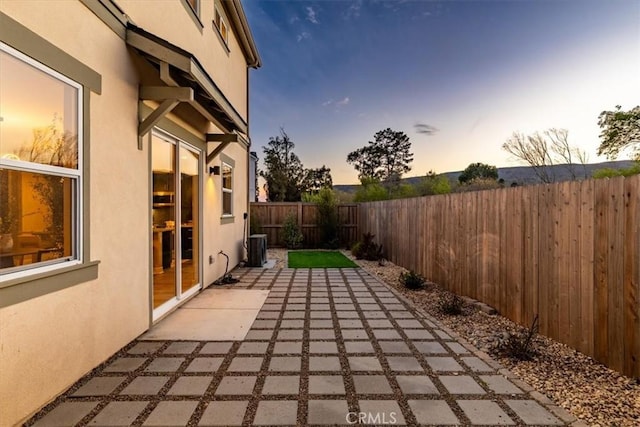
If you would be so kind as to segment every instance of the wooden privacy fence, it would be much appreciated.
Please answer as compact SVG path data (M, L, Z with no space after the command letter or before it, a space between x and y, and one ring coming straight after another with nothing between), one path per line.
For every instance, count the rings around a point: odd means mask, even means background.
M387 257L395 263L418 272L458 294L469 296L496 307L503 315L522 325L530 325L537 313L540 318L540 332L572 347L629 376L640 377L640 175L635 177L560 183L360 204L360 232L372 232L383 246Z
M267 236L267 243L269 247L285 247L281 234L281 230L287 216L291 214L295 216L298 225L304 237L303 246L309 248L318 248L321 243L321 232L316 224L317 206L313 203L291 202L284 202L266 203L254 202L250 204L251 220L252 224ZM338 205L339 229L340 244L349 244L358 240L358 204L342 204Z

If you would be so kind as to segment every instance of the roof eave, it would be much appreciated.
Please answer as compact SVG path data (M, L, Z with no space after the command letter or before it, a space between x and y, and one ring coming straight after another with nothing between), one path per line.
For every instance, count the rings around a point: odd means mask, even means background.
M223 2L226 7L229 14L236 28L240 43L245 54L248 66L254 68L258 68L262 66L262 62L249 26L243 7L240 0L231 0Z

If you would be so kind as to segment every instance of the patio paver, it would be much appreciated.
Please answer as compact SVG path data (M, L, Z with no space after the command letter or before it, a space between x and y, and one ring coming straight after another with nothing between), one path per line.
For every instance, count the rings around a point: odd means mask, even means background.
M24 425L28 426L84 425L197 425L201 426L278 425L346 425L365 413L364 423L380 425L568 425L571 421L561 421L551 411L544 400L511 382L493 362L456 337L432 317L416 309L374 277L360 269L293 269L275 270L242 268L232 273L241 279L234 289L269 289L268 297L243 341L210 342L202 341L134 341L72 387Z
M241 426L248 405L248 401L213 401L208 406L202 416L198 425L206 427L211 426Z
M194 401L186 401L174 402L163 401L154 409L144 423L143 426L183 426L187 424L197 406L198 402Z

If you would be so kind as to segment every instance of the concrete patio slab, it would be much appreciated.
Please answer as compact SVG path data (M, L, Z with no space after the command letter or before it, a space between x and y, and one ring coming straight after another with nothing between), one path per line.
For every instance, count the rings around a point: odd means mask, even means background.
M198 425L203 427L220 426L241 426L248 403L248 401L212 401L207 407L202 416Z
M236 341L243 340L257 316L259 309L207 309L199 308L195 309L179 308L155 325L139 339L160 341L173 340L222 341Z
M479 400L458 400L457 402L465 414L474 425L514 425L515 423L495 402Z
M198 405L198 401L189 401L169 402L165 401L159 403L142 425L145 426L162 427L183 426L187 426L192 414Z
M506 403L527 425L562 425L562 422L555 417L548 411L538 403L532 400L507 400Z
M95 402L64 402L55 408L35 424L36 427L52 427L76 425L96 407L99 404Z
M93 419L89 422L88 426L111 426L115 427L126 426L130 426L146 408L149 402L143 401L126 401L122 402L111 402Z
M418 423L422 425L459 425L460 423L458 419L446 401L442 400L409 400L408 403Z
M227 289L212 289L208 288L201 292L197 298L193 298L182 307L188 309L235 309L239 310L246 309L260 309L263 305L269 294L268 290Z
M298 401L263 401L259 403L257 410L256 416L252 424L257 426L264 425L275 425L279 424L284 425L296 425Z
M345 425L347 415L349 412L347 402L343 400L310 400L308 404L308 423L316 425Z

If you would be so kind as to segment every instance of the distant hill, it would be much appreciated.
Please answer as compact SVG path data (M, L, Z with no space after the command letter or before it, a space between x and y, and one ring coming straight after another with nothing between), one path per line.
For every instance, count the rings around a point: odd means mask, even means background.
M505 180L505 186L508 186L515 182L520 185L527 185L538 184L542 182L535 173L532 167L524 166L519 166L515 167L510 167L498 168L498 172L499 178ZM616 169L626 168L632 166L635 162L628 160L614 161L582 165L578 164L572 165L577 178L578 179L590 178L595 170L607 168ZM571 172L567 165L554 165L547 168L549 175L554 176L557 182L572 180ZM359 186L357 183L352 185L334 185L334 189L349 193L355 192ZM458 178L462 171L457 171L453 172L446 172L438 175L444 175L452 182L457 182ZM424 177L411 177L401 180L406 183L413 184L418 183Z

